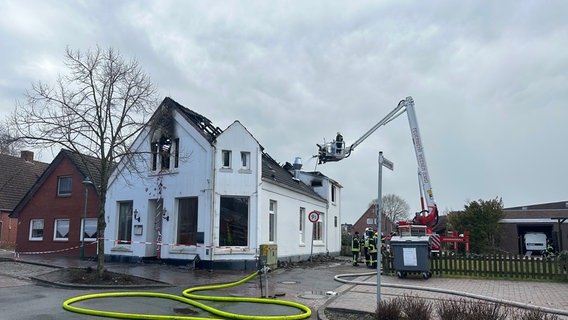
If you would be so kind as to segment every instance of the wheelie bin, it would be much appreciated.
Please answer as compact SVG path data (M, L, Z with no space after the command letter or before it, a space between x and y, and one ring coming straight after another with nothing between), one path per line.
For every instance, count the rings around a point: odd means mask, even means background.
M405 278L410 273L418 273L425 279L429 279L432 275L430 271L430 255L431 245L430 236L425 235L423 236L393 236L390 241L391 251L393 255L393 266L399 278Z

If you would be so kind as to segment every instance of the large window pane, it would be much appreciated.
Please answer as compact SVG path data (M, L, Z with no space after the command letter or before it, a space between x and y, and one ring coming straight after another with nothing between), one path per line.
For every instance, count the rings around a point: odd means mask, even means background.
M193 197L191 198L182 198L178 199L178 220L177 243L187 245L196 245L197 229L198 205L198 198Z
M219 244L222 246L248 246L249 201L249 197L234 197L222 196L220 203L221 206L220 211L220 227Z

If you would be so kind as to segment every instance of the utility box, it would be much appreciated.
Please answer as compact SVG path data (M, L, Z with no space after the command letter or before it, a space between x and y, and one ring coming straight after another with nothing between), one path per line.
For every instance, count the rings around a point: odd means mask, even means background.
M390 242L391 250L393 254L393 266L399 278L403 278L406 277L407 273L421 273L423 278L427 279L431 277L430 268L430 236L393 236Z
M277 245L275 244L262 244L261 243L259 252L260 250L259 256L260 264L264 266L265 265L271 268L271 269L275 269L277 266L278 259L277 252Z

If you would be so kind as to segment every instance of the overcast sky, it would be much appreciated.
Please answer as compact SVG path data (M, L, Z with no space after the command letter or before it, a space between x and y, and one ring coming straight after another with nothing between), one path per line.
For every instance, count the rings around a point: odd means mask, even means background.
M354 223L377 195L378 151L394 163L394 171L383 170L383 194L396 194L408 202L413 212L420 210L416 161L406 115L381 128L359 145L350 157L340 162L316 166L316 144L331 140L339 130L349 145L360 137L407 96L413 96L435 198L441 212L462 209L469 201L501 197L506 207L561 201L567 201L568 161L568 1L191 1L0 1L0 117L6 117L33 82L40 80L51 83L65 70L62 65L65 48L86 50L96 46L117 48L125 58L136 58L155 84L161 97L168 96L185 106L205 116L222 129L238 119L274 159L282 163L302 157L305 171L318 170L342 184L343 223ZM40 155L42 161L50 162L55 154L44 152Z

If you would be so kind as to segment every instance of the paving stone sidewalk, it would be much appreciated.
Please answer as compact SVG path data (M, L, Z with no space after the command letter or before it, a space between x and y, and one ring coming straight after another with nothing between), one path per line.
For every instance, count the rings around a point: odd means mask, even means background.
M564 283L525 281L487 280L444 278L438 278L434 277L427 280L410 278L400 279L394 276L382 276L380 281L383 285L380 290L381 300L407 295L421 297L434 300L451 299L473 299L469 297L485 297L490 300L497 301L510 302L518 306L523 306L531 308L536 307L551 311L556 311L560 319L568 319L568 284ZM327 302L325 307L366 312L374 312L376 308L377 291L376 286L376 275L351 278L351 280L370 283L369 285L353 284L344 284L337 290L341 295ZM452 295L443 292L455 292L463 295Z

